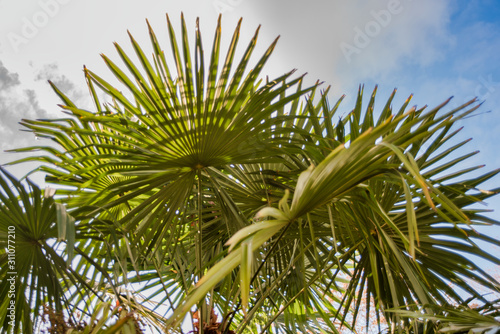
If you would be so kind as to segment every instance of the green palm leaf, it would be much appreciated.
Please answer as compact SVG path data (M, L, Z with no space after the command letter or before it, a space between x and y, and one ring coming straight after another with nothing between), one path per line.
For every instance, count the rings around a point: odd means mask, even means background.
M49 305L56 310L60 311L64 308L72 308L64 294L71 288L79 287L81 296L84 292L89 292L90 288L84 279L68 265L67 261L61 253L56 251L58 234L58 211L54 200L49 191L42 192L35 184L28 180L25 186L0 166L0 232L0 242L1 246L0 261L0 275L2 279L0 285L0 295L2 302L0 317L2 327L6 332L9 328L15 333L32 333L34 324L40 319L36 316L41 312L44 305ZM71 235L70 230L65 235Z

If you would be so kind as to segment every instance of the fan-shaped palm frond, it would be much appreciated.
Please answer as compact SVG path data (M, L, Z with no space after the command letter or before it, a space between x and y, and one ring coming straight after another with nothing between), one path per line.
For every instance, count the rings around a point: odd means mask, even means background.
M0 250L0 275L2 279L0 283L0 297L2 301L0 309L0 319L3 329L9 329L16 333L32 333L34 324L40 319L37 315L41 313L43 306L48 305L59 311L73 307L69 303L65 294L71 290L80 289L79 294L87 293L90 288L82 278L75 272L57 249L58 239L61 235L61 224L65 223L61 218L50 190L43 192L33 183L28 179L25 186L0 166ZM71 239L70 235L75 233L68 230L65 234ZM70 230L71 222L66 224Z
M301 78L290 79L293 71L271 81L261 82L260 74L276 43L272 44L251 70L247 70L258 36L258 29L238 63L234 62L240 27L238 23L224 61L220 62L221 34L220 19L217 26L209 62L205 66L205 57L199 28L195 31L194 54L190 50L186 27L183 17L181 43L177 42L173 27L167 17L174 72L170 68L153 30L149 29L154 55L150 60L131 35L130 39L142 68L137 68L119 45L114 45L131 75L125 74L107 55L103 57L110 70L129 92L124 94L93 72L85 68L85 76L97 109L95 113L79 109L57 88L53 87L64 103L62 107L70 117L57 120L23 120L23 124L42 138L51 138L58 146L33 147L17 151L43 150L49 155L25 159L45 162L40 169L48 174L47 181L73 188L58 192L68 197L63 200L77 221L76 229L94 240L89 243L77 243L77 251L94 262L80 261L80 269L94 276L101 271L101 282L109 268L119 268L126 280L128 269L139 271L140 266L152 269L150 262L156 259L167 265L169 271L184 266L188 276L176 278L180 286L188 287L223 250L223 244L230 236L247 224L247 218L230 198L224 186L228 176L224 166L238 164L273 163L285 146L300 151L283 129L284 120L291 117L283 114L284 107L312 89L301 89ZM207 210L219 218L210 225L220 224L221 235L201 233L204 228L199 223ZM96 88L113 99L113 104L100 104ZM188 254L192 246L197 249L182 259L174 254Z

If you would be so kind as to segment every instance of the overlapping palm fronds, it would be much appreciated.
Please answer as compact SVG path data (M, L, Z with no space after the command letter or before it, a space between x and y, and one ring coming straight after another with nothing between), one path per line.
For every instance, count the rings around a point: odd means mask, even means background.
M473 154L450 158L464 143L448 145L457 133L453 125L479 107L474 100L450 111L445 103L429 111L408 107L410 98L394 113L392 107L394 92L379 113L375 107L376 89L363 109L363 88L351 113L334 123L342 98L331 107L327 89L319 94L317 86L302 88L302 77L293 78L291 72L271 81L260 81L262 70L276 42L249 69L258 31L236 63L239 22L224 60L220 62L221 26L219 19L208 63L197 25L192 53L185 23L182 17L180 44L167 17L173 64L169 64L151 27L152 58L130 37L139 62L137 67L120 46L115 46L129 74L104 55L104 61L126 90L126 94L86 68L85 75L96 108L95 112L80 109L54 86L67 117L53 120L22 120L22 124L41 138L50 138L56 145L16 150L45 152L26 159L43 163L41 169L58 189L59 198L75 221L74 251L78 255L71 268L82 275L97 293L107 293L163 330L178 331L183 317L197 307L196 331L203 332L205 322L225 333L337 332L355 325L362 300L373 301L376 315L400 329L410 325L409 317L385 311L394 308L423 312L427 304L463 303L467 296L483 298L471 284L471 279L496 292L500 284L464 253L468 253L498 265L500 260L476 243L499 245L499 241L474 231L474 225L497 224L470 206L497 193L498 189L476 192L478 185L497 174L497 170L478 177L466 176L477 167L457 172L457 165ZM60 291L74 304L90 308L94 305L65 288ZM145 296L142 306L129 282ZM101 103L98 97L105 94L112 103ZM449 287L450 281L463 290L463 294ZM220 317L219 322L212 319L215 311ZM147 310L147 301L156 305ZM71 257L72 247L65 252Z
M461 304L465 297L449 286L451 281L476 298L485 299L471 287L472 279L495 291L499 288L498 282L471 260L464 256L466 252L500 265L499 259L475 244L477 240L499 245L498 240L477 233L472 226L492 222L476 211L465 208L495 193L499 190L465 194L466 190L475 189L478 184L498 173L494 171L475 179L444 183L453 177L455 173L434 180L432 176L443 172L468 155L423 173L419 169L432 167L429 163L439 161L459 145L427 160L450 136L446 137L453 123L477 109L470 103L437 117L438 112L445 104L427 112L412 109L405 113L403 108L394 118L385 110L377 127L372 122L359 137L349 139L349 149L340 144L315 167L311 165L297 180L292 201L282 198L279 208L264 208L257 216L270 216L275 219L254 224L241 230L228 242L234 250L208 272L183 307L177 311L180 316L225 275L240 265L240 272L252 269L247 264L245 247L249 245L256 251L263 245L270 244L266 259L273 255L289 265L284 272L292 277L295 268L305 277L294 285L303 287L288 295L291 280L278 277L286 284L281 287L281 305L295 305L302 295L308 295L300 313L310 322L316 312L328 310L328 306L311 304L313 291L324 297L336 287L335 279L350 277L346 292L338 302L332 297L327 298L339 307L320 314L325 324L339 316L345 321L350 308L354 309L353 322L356 318L361 301L373 299L381 315L387 308L434 303L439 306L454 301ZM282 249L296 241L295 255L286 256ZM243 310L251 298L242 295ZM307 277L308 268L315 270L317 275ZM370 105L364 117L369 122ZM301 322L299 317L292 322L294 326ZM325 128L319 128L316 133L326 133ZM330 331L339 328L330 323ZM389 321L399 322L385 314ZM256 292L261 289L252 284ZM271 275L268 270L262 277ZM350 262L352 269L345 267ZM242 293L251 293L242 288ZM257 302L262 297L256 294ZM273 247L280 247L280 253Z

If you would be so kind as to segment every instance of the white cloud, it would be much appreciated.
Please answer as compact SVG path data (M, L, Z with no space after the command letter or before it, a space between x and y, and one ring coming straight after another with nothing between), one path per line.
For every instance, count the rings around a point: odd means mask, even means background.
M320 79L336 86L350 87L354 84L372 79L384 79L386 75L399 70L407 64L426 66L445 57L443 47L453 42L447 27L449 19L449 10L448 1L437 2L429 0L416 1L406 0L382 0L367 2L343 1L317 1L306 3L295 1L276 0L271 2L260 0L247 5L241 12L251 11L253 15L248 15L254 23L263 23L263 32L268 35L282 35L275 55L279 60L274 59L273 66L284 70L298 66L300 72L309 72L310 80ZM348 60L342 50L341 45L350 45L358 50ZM361 36L367 37L365 42Z

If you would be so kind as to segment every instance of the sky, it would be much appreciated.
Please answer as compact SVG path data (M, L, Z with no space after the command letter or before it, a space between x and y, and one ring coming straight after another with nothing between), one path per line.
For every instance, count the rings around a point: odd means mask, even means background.
M0 165L24 156L20 154L5 153L4 150L42 144L32 134L20 131L19 120L61 116L58 99L46 82L51 80L80 106L91 109L82 69L84 65L108 79L112 77L99 55L103 53L119 61L112 43L116 42L130 51L127 30L144 46L148 45L146 17L155 30L164 48L168 47L165 14L169 15L176 29L180 31L180 13L184 13L190 35L194 36L195 21L198 16L206 49L209 53L218 14L222 13L223 42L227 44L239 19L243 17L240 50L244 49L257 27L261 25L256 55L263 52L279 34L280 40L264 72L272 78L295 68L299 74L307 72L306 82L324 81L323 87L331 86L331 98L347 94L341 108L347 113L351 110L359 85L364 83L367 93L379 84L377 106L381 109L393 88L398 88L395 109L411 94L415 94L411 104L435 106L454 95L450 108L476 97L484 103L474 116L460 121L458 126L465 126L458 139L473 138L463 149L463 153L478 150L482 151L462 167L484 164L483 172L500 168L498 149L500 133L500 3L496 0L355 0L182 0L148 0L144 1L116 0L0 0ZM498 210L489 216L500 221L500 198L489 199L487 208ZM8 169L20 178L36 165L28 164ZM484 184L484 188L491 188L500 183L499 176ZM33 179L43 187L43 175L34 175ZM490 232L500 239L500 233L497 229Z

